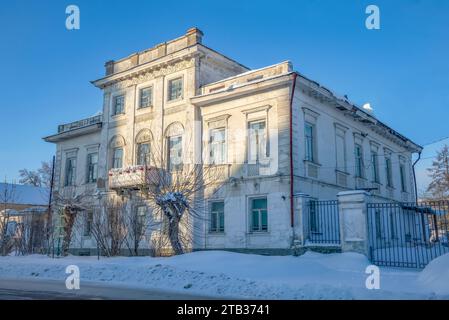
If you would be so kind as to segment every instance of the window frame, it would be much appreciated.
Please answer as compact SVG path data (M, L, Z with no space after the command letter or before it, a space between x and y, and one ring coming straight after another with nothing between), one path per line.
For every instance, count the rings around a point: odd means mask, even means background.
M146 165L146 166L150 165L151 160L150 155L151 157L151 145L149 141L144 141L146 142L141 142L136 144L136 165ZM148 145L148 150L144 157L145 159L144 163L140 163L141 157L142 156L141 151L141 147L144 145Z
M226 127L216 127L218 128L213 128L209 130L209 164L215 165L226 164L227 160L227 132ZM223 131L223 138L224 139L219 142L214 141L213 138L214 137L213 133L218 131ZM213 152L217 150L220 150L221 154L220 161L216 161L217 158L215 152Z
M364 168L363 147L361 144L355 142L354 147L355 167L355 171L354 173L356 178L364 178L365 176ZM358 155L357 150L361 151L360 152Z
M376 183L380 183L379 166L379 156L377 151L373 150L372 149L371 154L372 178L372 182Z
M390 188L393 188L393 172L391 155L385 155L385 160L386 178L386 186Z
M111 166L112 169L119 169L123 168L124 149L121 145L120 147L116 147L112 149L112 153ZM121 150L121 156L120 160L121 164L120 166L116 166L115 164L115 160L119 158L116 158L116 151L119 151L117 150Z
M253 197L249 198L249 205L250 213L249 217L250 221L250 233L265 233L269 232L268 213L268 197L266 196L256 196L258 197ZM261 208L257 209L254 208L254 201L263 199L266 200L265 201L266 205L265 209ZM259 212L257 213L258 219L258 224L257 229L255 228L254 221L254 211L256 210ZM263 226L263 218L262 216L263 212L261 211L265 211L266 217L266 225L264 230Z
M146 86L138 89L139 90L138 109L144 109L149 108L153 106L153 87L151 84L150 86ZM142 105L142 95L144 91L145 90L149 90L150 94L150 96L146 105Z
M305 120L304 125L304 141L305 149L304 160L309 162L316 163L316 125ZM309 137L308 132L307 128L310 128L310 135Z
M178 76L180 77L175 77L171 79L168 80L167 87L167 102L171 102L176 101L183 100L184 96L184 77L182 76ZM179 96L177 96L173 98L171 94L172 93L173 85L173 83L176 81L180 81L181 85L181 87L179 91Z
M116 116L120 115L125 114L126 95L125 93L121 93L123 94L118 94L114 96L113 95L112 108L112 116ZM117 103L118 99L123 99L123 101L121 107L121 112L117 112Z
M75 186L76 182L76 173L77 161L77 157L75 156L71 156L66 158L65 173L65 177L64 186L68 187L71 186ZM69 168L71 168L70 175L69 172ZM70 167L68 165L72 164ZM74 161L74 166L73 164Z
M401 191L403 192L407 192L407 188L406 183L407 185L405 169L405 163L401 162L399 164L400 179L401 185Z
M97 152L91 152L87 154L87 161L86 159L87 165L87 170L86 182L87 184L92 183L96 183L98 178L98 169L99 157L99 153ZM96 163L92 163L91 160L93 155L96 155L97 159ZM92 173L92 178L91 175L91 169L93 170ZM92 166L94 166L94 169L92 169Z
M209 214L210 218L209 231L211 233L224 233L225 231L225 204L224 200L212 200L214 201L210 201L209 208ZM216 211L213 210L214 204L218 204L216 203L221 203L223 204L222 211L214 210ZM216 226L214 227L213 228L214 215L215 217Z
M268 120L265 118L261 118L259 119L252 119L247 121L248 138L247 139L247 162L250 163L260 164L261 162L265 162L270 156L269 146L268 125ZM252 150L251 144L253 135L251 133L252 128L251 127L252 124L258 124L260 123L264 123L263 131L265 140L264 152L261 152L261 148L260 139L257 139L256 152L256 160L252 159L252 154L251 150ZM258 128L257 132L261 131ZM259 135L256 136L259 137Z
M182 159L183 155L183 134L179 134L177 135L169 136L165 139L167 139L167 168L169 172L178 171L182 168L183 163ZM180 154L179 159L181 159L180 163L178 164L173 163L173 167L172 164L172 156L171 158L172 150L170 144L171 143L171 139L173 139L176 138L180 139L180 150L181 156Z

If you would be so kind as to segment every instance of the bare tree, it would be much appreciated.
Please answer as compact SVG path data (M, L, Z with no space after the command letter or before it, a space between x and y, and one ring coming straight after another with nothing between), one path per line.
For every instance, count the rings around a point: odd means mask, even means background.
M3 186L0 190L0 204L1 208L0 217L0 251L3 256L8 254L12 248L12 237L11 233L8 229L9 224L11 217L11 210L8 206L15 203L17 195L16 192L16 187L13 183L9 183L5 180Z
M449 195L449 148L446 144L441 150L437 152L436 158L433 162L431 167L428 169L429 175L432 179L432 180L428 187L427 191L430 192L433 198L441 200L446 199Z
M126 203L116 199L112 199L108 198L108 199L103 200L100 206L94 210L92 226L92 234L96 241L101 252L108 257L112 256L116 256L120 254L124 242L127 237L128 230L126 224L125 218L126 210Z
M41 167L36 170L29 170L25 168L18 171L20 176L19 183L22 184L30 185L38 187L50 187L51 182L52 168L52 162L43 161L41 164Z
M202 220L206 218L203 213L204 201L204 194L206 190L210 191L210 196L218 190L220 178L222 171L227 165L220 166L197 164L190 164L184 163L182 159L178 164L167 156L167 152L159 152L153 148L150 163L155 166L145 166L146 173L144 182L141 189L143 197L148 200L155 214L160 214L164 221L160 225L160 232L161 236L167 236L170 247L174 254L178 255L183 253L187 250L192 247L192 236L197 233L195 220Z

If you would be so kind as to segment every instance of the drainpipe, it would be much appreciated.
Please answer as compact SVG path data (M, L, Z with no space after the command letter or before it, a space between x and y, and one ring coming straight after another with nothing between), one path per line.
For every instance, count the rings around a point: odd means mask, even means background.
M293 199L294 191L294 175L293 146L293 101L295 89L296 85L297 73L293 73L293 78L292 91L290 99L290 110L289 129L290 139L289 143L290 153L290 217L291 227L294 228L294 197Z
M413 164L412 167L414 182L415 199L415 203L418 204L417 184L416 180L415 165L417 164L421 157L421 150L418 154L418 157Z

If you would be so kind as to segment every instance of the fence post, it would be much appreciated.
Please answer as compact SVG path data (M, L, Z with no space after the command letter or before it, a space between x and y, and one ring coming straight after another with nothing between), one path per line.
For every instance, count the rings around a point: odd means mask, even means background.
M341 243L341 248L342 252L356 252L369 256L367 209L367 204L370 194L362 190L354 190L350 191L341 192L337 194L338 202Z
M294 195L295 199L295 211L297 212L297 216L295 219L295 226L294 226L296 237L303 246L308 236L308 227L307 229L308 223L307 221L308 217L307 212L307 207L308 201L312 198L308 195L303 193L299 193Z

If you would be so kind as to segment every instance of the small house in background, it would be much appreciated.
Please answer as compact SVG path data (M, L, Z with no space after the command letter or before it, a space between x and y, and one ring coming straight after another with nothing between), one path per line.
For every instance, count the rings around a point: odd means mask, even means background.
M36 187L27 185L22 185L6 183L0 183L0 226L5 226L6 237L9 239L10 247L19 253L36 253L43 248L44 234L46 219L48 211L49 194L50 194L49 188Z

